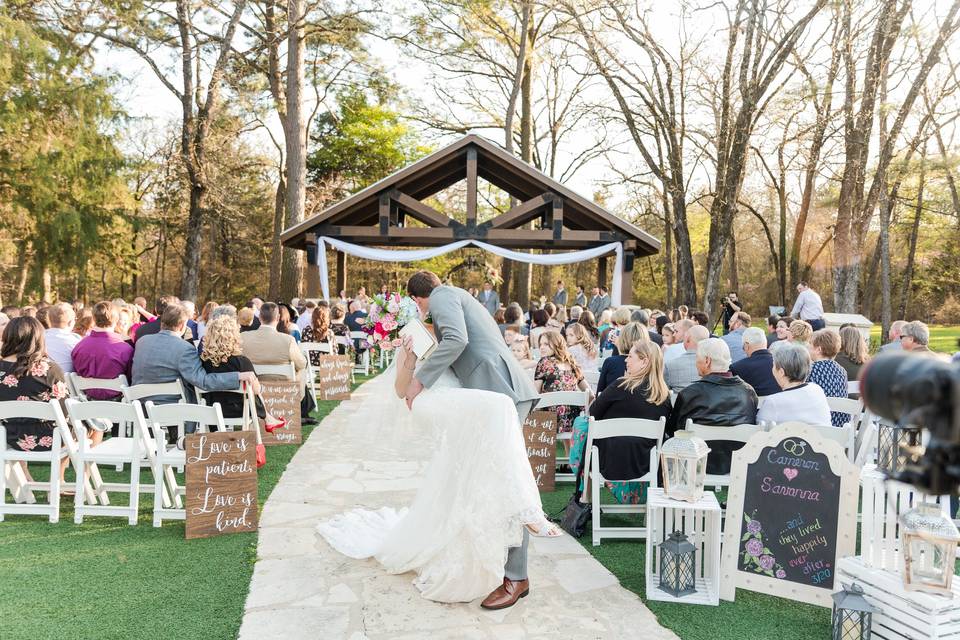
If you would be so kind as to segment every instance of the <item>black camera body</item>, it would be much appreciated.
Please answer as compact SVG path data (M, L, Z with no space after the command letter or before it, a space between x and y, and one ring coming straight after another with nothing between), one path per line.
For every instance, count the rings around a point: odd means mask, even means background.
M904 426L921 427L929 431L929 442L923 454L916 463L907 465L902 471L894 475L894 479L910 484L932 495L955 494L960 483L960 366L917 354L897 353L878 356L867 365L861 375L861 395L867 407L875 414Z

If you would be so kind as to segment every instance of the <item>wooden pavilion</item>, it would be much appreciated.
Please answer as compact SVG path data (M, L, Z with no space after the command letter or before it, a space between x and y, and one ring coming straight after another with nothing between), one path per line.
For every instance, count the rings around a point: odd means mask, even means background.
M307 296L318 297L320 288L318 262L317 239L326 236L354 244L372 246L434 247L472 238L507 249L578 250L619 242L623 247L621 304L630 304L634 258L658 253L660 241L547 176L490 141L476 135L468 135L333 205L317 215L284 231L281 237L283 245L307 251ZM478 176L498 187L518 201L511 209L483 223L477 221L477 192ZM466 180L466 210L462 218L455 218L426 204L423 200L462 180ZM337 251L336 290L346 289L346 254ZM600 282L607 282L607 255L599 258ZM411 218L425 226L405 224Z

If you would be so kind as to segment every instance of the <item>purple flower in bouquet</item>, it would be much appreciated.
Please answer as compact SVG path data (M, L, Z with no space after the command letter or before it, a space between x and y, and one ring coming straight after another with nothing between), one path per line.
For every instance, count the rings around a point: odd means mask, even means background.
M775 560L772 556L766 555L762 555L759 560L759 564L763 569L767 570L771 570L775 565Z
M786 572L782 569L778 569L775 574L776 578L780 579L784 579L786 576Z
M747 553L755 557L760 556L763 551L763 545L758 539L752 539L747 542L746 547Z
M747 525L747 531L750 533L755 535L761 532L762 528L761 523L757 520L751 520Z

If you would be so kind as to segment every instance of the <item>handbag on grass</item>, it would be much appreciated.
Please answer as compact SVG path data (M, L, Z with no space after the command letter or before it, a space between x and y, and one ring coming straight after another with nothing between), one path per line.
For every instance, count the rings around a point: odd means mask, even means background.
M244 384L243 389L244 391L243 410L243 430L248 430L248 426L252 426L253 431L256 435L256 468L262 468L266 463L266 453L265 446L262 441L260 430L259 420L256 416L255 402L253 396L252 385Z
M581 493L581 485L583 474L584 465L580 463L577 474L575 488L574 492L564 510L560 524L562 529L574 537L579 538L585 533L592 518L592 506L589 502L585 504L580 501Z

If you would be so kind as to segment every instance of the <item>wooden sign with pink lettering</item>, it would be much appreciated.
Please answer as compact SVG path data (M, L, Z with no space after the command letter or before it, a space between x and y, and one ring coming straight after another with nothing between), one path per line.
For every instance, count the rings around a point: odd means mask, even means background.
M855 554L859 469L849 461L841 445L806 424L791 423L779 426L773 432L760 432L734 454L728 495L721 574L721 598L733 601L737 587L830 607L834 589L837 559Z
M201 538L236 533L257 531L258 522L256 451L256 435L251 431L190 434L185 439L186 464L185 475L186 539Z

